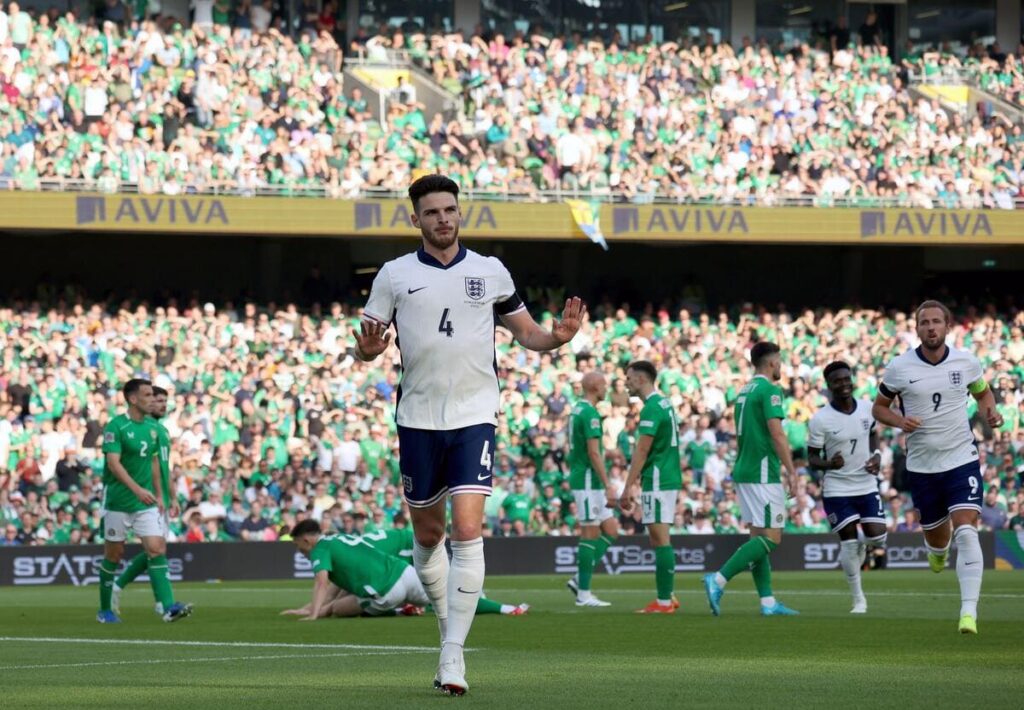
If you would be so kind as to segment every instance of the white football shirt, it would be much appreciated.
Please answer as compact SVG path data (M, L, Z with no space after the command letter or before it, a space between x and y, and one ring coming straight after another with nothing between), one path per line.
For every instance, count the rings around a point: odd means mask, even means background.
M398 389L397 422L400 426L431 430L451 430L479 424L496 424L499 405L499 386L497 382L494 335L497 315L509 315L525 309L507 269L497 258L484 256L460 246L459 254L446 267L422 249L386 263L375 277L363 317L385 324L395 323L396 341L402 356L403 375Z
M916 416L922 421L921 427L907 436L907 470L918 473L937 473L950 470L979 459L978 450L967 416L968 386L981 379L983 374L981 364L972 353L949 347L945 359L934 365L925 360L920 347L908 351L893 359L886 368L880 388L882 395L892 398L898 395L904 416Z
M844 458L843 468L825 470L823 492L824 497L858 496L878 492L878 484L876 476L867 472L866 464L871 454L869 439L874 423L871 413L872 404L864 400L854 400L855 406L853 413L844 413L829 405L816 412L809 423L808 447L823 449L823 458L828 459L838 453Z

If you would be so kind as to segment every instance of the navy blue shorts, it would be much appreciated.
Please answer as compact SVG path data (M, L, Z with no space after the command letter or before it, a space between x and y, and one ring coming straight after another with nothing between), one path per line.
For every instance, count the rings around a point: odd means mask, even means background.
M833 532L838 531L849 524L858 522L886 524L885 511L878 491L857 496L824 497L823 502L829 524Z
M417 429L399 426L400 464L405 500L410 507L421 508L432 506L445 496L463 493L477 493L490 496L492 480L492 459L494 451L496 426L489 424L480 424L458 429L443 431Z
M981 511L982 489L982 476L979 461L973 461L948 471L937 473L918 473L910 471L910 490L914 505L919 510L921 527L926 530L935 528L945 523L952 511L962 509Z

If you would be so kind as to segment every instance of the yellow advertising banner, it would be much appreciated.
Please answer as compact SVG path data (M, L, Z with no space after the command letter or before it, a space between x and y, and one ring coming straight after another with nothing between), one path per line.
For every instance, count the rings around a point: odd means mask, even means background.
M14 192L0 192L0 229L77 231L368 237L417 236L409 220L409 201L376 199L346 201L314 198L187 196ZM600 224L600 233L608 242L627 241L771 243L807 243L959 245L1024 244L1024 213L1010 210L876 209L836 208L746 208L719 206L603 204L583 226ZM588 237L566 203L510 203L475 201L463 203L463 235L470 239L582 240Z

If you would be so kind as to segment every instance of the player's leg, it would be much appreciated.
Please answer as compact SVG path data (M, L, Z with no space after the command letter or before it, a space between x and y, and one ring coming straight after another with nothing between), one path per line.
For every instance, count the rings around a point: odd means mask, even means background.
M401 456L400 463L404 493L409 509L414 532L413 564L437 619L442 644L446 635L448 618L447 587L450 568L445 535L446 512L448 487L443 477L444 446L446 433L400 427L398 431Z
M861 518L854 506L852 497L843 496L823 497L823 502L828 521L840 540L840 549L839 560L851 592L853 606L850 613L866 613L867 607L861 584L861 568L864 545L858 534L858 523Z
M614 541L615 521L611 511L606 507L605 496L602 491L573 491L580 517L581 533L578 549L578 571L577 578L569 582L570 590L574 587L577 597L575 605L585 607L604 607L610 604L594 597L591 591L592 576L597 563L602 559L610 544ZM610 536L608 530L613 531Z
M99 569L99 583L100 609L97 615L97 620L101 623L116 623L121 621L112 608L112 598L115 574L124 552L124 543L127 533L127 515L120 512L106 511L103 518L104 541L104 556Z
M348 592L329 582L327 596L327 606L336 601L349 594ZM299 608L289 609L283 610L279 615L288 616L308 616L312 605L308 603ZM321 613L321 618L330 614L326 614Z
M956 570L961 593L961 606L959 630L963 633L977 633L977 608L982 583L984 560L977 529L982 493L982 480L979 462L974 462L951 471L945 476L944 485L948 502L954 538L957 546L957 557Z
M669 528L675 514L677 491L658 491L656 492L643 492L641 496L642 508L642 522L648 530L650 542L655 554L655 566L656 600L637 612L641 613L674 613L675 607L673 600L675 569L675 555L670 542Z
M351 594L345 594L324 606L318 618L324 618L331 617L340 618L361 616L364 612L363 604L359 598ZM369 611L369 605L365 611ZM381 614L370 614L373 615L383 615Z
M478 602L475 614L479 615L496 614L517 616L526 614L530 608L529 604L523 603L518 605L506 604L493 600L482 597Z
M952 533L949 518L949 510L942 484L946 473L925 474L909 472L910 490L913 502L918 511L928 553L929 565L933 572L939 573L945 568L951 543Z
M133 581L147 569L148 565L148 556L144 550L133 557L123 572L117 578L114 583L112 594L112 606L115 612L119 613L121 592Z
M192 614L192 605L175 602L172 586L169 577L168 563L166 553L166 539L160 513L155 507L133 514L133 526L136 533L140 538L148 559L148 567L150 582L154 597L163 609L163 620L169 622L178 620Z

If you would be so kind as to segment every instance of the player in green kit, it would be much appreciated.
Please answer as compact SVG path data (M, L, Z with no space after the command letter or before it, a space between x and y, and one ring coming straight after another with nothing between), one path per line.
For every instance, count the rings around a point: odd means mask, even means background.
M412 565L413 543L412 528L394 528L386 531L382 530L360 536L343 534L336 536L352 544L363 543L384 554L398 559L405 564ZM357 607L349 602L338 604L347 596L356 596L349 590L335 586L321 610L321 618L333 616L352 616ZM510 605L481 597L477 604L476 615L487 614L500 614L514 616L521 616L526 614L530 608L529 604ZM419 615L424 610L413 603L394 609L395 615ZM309 616L311 605L307 605L301 608L282 611L281 615Z
M607 381L602 373L594 371L585 374L581 383L584 396L574 407L570 419L570 446L568 460L570 471L570 484L575 500L581 532L578 550L578 574L566 584L576 595L576 607L606 607L611 605L591 594L591 581L594 569L617 536L618 528L614 513L617 503L616 493L609 487L602 444L602 423L596 405L603 400L607 392Z
M770 342L758 342L751 349L751 360L756 373L752 381L742 388L736 403L735 418L739 449L732 477L736 485L743 520L749 525L751 539L737 550L717 573L705 575L703 579L705 590L712 613L717 617L720 613L720 602L727 582L742 571L751 570L761 603L761 613L765 616L781 615L790 616L798 613L777 601L772 594L769 555L781 543L783 526L786 519L786 492L783 487L780 470L785 469L789 491L795 493L797 480L787 437L783 429L783 390L776 384L781 377L780 347Z
M642 522L647 528L655 554L657 599L637 612L671 614L678 607L673 597L675 567L675 555L670 540L669 529L674 519L677 500L682 484L676 417L671 402L656 391L657 370L649 361L637 361L630 364L626 371L626 384L629 395L640 397L644 402L637 431L637 442L620 503L621 510L627 514L631 513L635 503L634 486L639 479L641 486Z
M189 615L192 610L191 605L175 602L168 574L165 533L162 517L163 497L159 461L159 434L155 423L148 415L152 409L153 390L150 382L140 379L131 379L124 386L123 391L128 407L127 413L113 418L105 428L102 448L105 456L104 480L103 525L105 543L104 558L100 565L100 610L96 619L101 623L118 623L121 619L113 612L111 602L116 568L123 556L125 539L130 530L140 538L147 556L150 581L155 597L165 610L163 621L175 621Z
M167 411L168 392L164 388L153 386L152 408L149 414L157 426L158 438L158 455L160 467L160 478L163 497L163 513L161 517L163 526L163 534L165 538L169 535L169 513L174 503L171 491L170 470L170 434L160 421L166 417ZM148 556L144 550L135 556L114 583L111 603L114 613L120 615L120 600L122 591L148 568ZM162 603L158 601L155 608L159 615L164 611Z
M295 546L311 560L315 577L314 589L308 615L300 620L313 621L328 615L324 613L330 606L330 616L355 616L365 613L372 616L384 615L407 604L426 606L429 601L413 567L396 557L379 552L357 536L322 536L320 525L315 520L307 519L298 523L291 532ZM351 593L337 599L339 589Z

